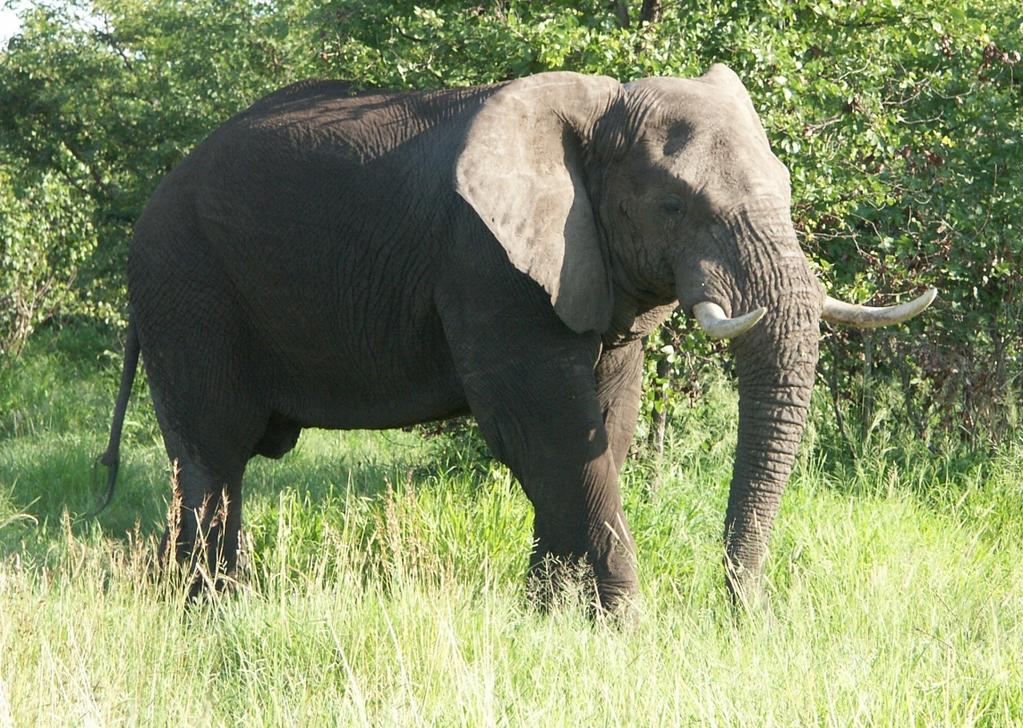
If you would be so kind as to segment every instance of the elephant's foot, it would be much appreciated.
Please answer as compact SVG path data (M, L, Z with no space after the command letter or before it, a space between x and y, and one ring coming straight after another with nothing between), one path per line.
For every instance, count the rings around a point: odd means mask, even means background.
M550 553L542 554L533 553L527 576L527 593L532 604L541 612L546 613L571 604L590 603L596 600L597 594L592 570L582 556L558 556Z
M188 601L193 602L219 594L231 591L236 582L237 566L237 556L231 557L223 550L223 538L210 538L191 542L178 540L175 545L172 559L166 535L160 547L159 559L164 577L170 578L175 590L184 592Z
M730 560L726 555L725 562L726 585L733 608L738 615L750 615L766 613L767 601L763 582L762 567L753 567L745 566L740 560Z
M236 582L239 540L239 529L229 520L227 504L222 502L214 512L204 507L195 509L185 508L173 509L160 548L159 560L167 574L174 574L175 582L186 592L188 601L192 602L230 590Z
M542 554L534 553L527 576L527 593L532 604L544 614L564 606L576 606L583 605L594 619L609 619L628 621L634 612L636 585L634 574L621 578L606 576L600 578L593 564L583 555L558 556L550 553Z
M594 617L610 619L619 624L628 624L634 621L638 613L636 601L637 593L637 586L634 580L630 581L613 582L607 581L598 582L598 592L599 600Z

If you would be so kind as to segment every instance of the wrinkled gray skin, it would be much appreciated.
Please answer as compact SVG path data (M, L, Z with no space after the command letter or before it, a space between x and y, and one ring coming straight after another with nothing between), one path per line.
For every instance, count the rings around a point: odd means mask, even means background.
M803 432L817 358L822 292L801 252L791 223L789 174L772 152L746 91L732 71L718 64L698 79L650 78L623 85L611 78L552 72L493 86L425 93L384 93L351 98L342 82L302 82L266 97L218 129L162 181L137 225L128 266L131 311L168 453L180 469L181 509L176 554L186 561L201 533L212 546L209 567L227 575L235 568L246 462L256 454L278 458L294 446L301 428L390 428L471 412L492 451L517 476L536 511L530 575L542 599L568 564L583 559L593 567L600 607L617 611L636 589L635 548L622 509L618 477L633 435L640 399L643 338L679 304L688 312L701 300L716 303L732 317L764 305L764 321L732 342L741 393L739 436L725 524L726 581L736 598L755 593L768 537ZM227 518L209 506L227 495Z

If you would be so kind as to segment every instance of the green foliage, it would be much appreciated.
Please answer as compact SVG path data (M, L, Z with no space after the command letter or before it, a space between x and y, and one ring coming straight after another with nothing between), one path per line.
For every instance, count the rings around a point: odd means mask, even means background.
M270 13L267 6L245 2L70 2L26 5L21 33L0 54L0 240L3 246L3 284L0 301L28 302L15 308L14 319L0 330L0 346L16 354L30 329L52 315L82 315L112 323L123 323L125 311L123 269L132 225L158 181L219 122L299 72L291 61L288 50L308 39L302 33L289 31L290 12ZM298 24L307 34L313 32L308 24Z
M0 56L0 181L0 225L37 234L4 245L4 299L25 298L52 279L52 296L2 333L15 352L28 329L50 315L79 314L115 321L124 314L123 261L131 224L156 183L182 155L224 119L274 87L307 76L343 77L369 87L422 88L495 82L554 68L608 74L624 80L650 75L696 75L714 61L725 61L742 76L763 119L773 147L792 172L795 219L805 248L834 294L880 305L930 284L941 289L939 301L924 317L896 330L865 337L846 331L826 331L822 374L832 391L836 411L865 429L876 416L871 389L893 380L905 393L905 407L890 414L914 423L925 438L932 428L998 434L1010 423L1023 365L1023 289L1021 282L1023 186L1023 96L1020 83L1023 23L1014 0L993 0L980 6L965 0L802 0L795 2L664 4L658 22L639 23L639 2L501 2L483 3L336 0L325 4L216 0L123 2L74 0L26 6L23 31ZM667 382L690 379L681 356ZM684 322L676 319L671 339L686 333ZM621 8L632 16L623 28Z
M95 249L90 205L78 205L74 195L53 173L45 173L33 184L17 189L15 180L0 166L0 310L6 312L0 322L0 362L17 356L36 327L56 312L92 313L87 296L78 296L73 286L81 265Z

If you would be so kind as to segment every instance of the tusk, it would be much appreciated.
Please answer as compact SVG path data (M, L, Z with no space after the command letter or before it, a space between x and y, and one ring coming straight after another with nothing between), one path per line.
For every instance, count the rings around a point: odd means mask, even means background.
M861 328L873 328L897 324L913 318L927 308L935 298L938 291L934 288L929 288L926 292L912 301L894 306L880 307L871 307L847 303L828 296L826 297L821 317L832 323L845 324Z
M696 304L692 311L698 323L708 336L715 339L730 339L739 336L754 326L766 314L766 308L761 307L750 312L734 318L727 317L721 307L713 303L705 301Z

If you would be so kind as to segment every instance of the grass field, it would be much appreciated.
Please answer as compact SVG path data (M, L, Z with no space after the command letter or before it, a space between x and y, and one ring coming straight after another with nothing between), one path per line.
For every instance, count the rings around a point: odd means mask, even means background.
M183 610L181 595L167 580L154 580L152 562L170 493L169 473L144 386L138 386L128 413L120 488L110 509L89 520L91 460L103 449L119 370L118 347L94 332L69 329L38 337L21 361L0 373L0 725L520 725L581 726L1023 725L1023 440L982 456L947 447L929 448L882 426L855 460L824 435L826 409L820 401L773 536L767 579L770 608L742 620L733 619L723 588L719 542L735 432L734 395L725 382L713 384L705 402L676 410L664 458L635 452L622 484L639 552L642 602L636 623L621 629L589 622L580 606L569 604L544 617L524 601L523 576L530 539L530 513L517 485L467 431L427 438L418 433L304 432L297 449L279 462L254 461L245 480L246 567L239 591L201 608Z

